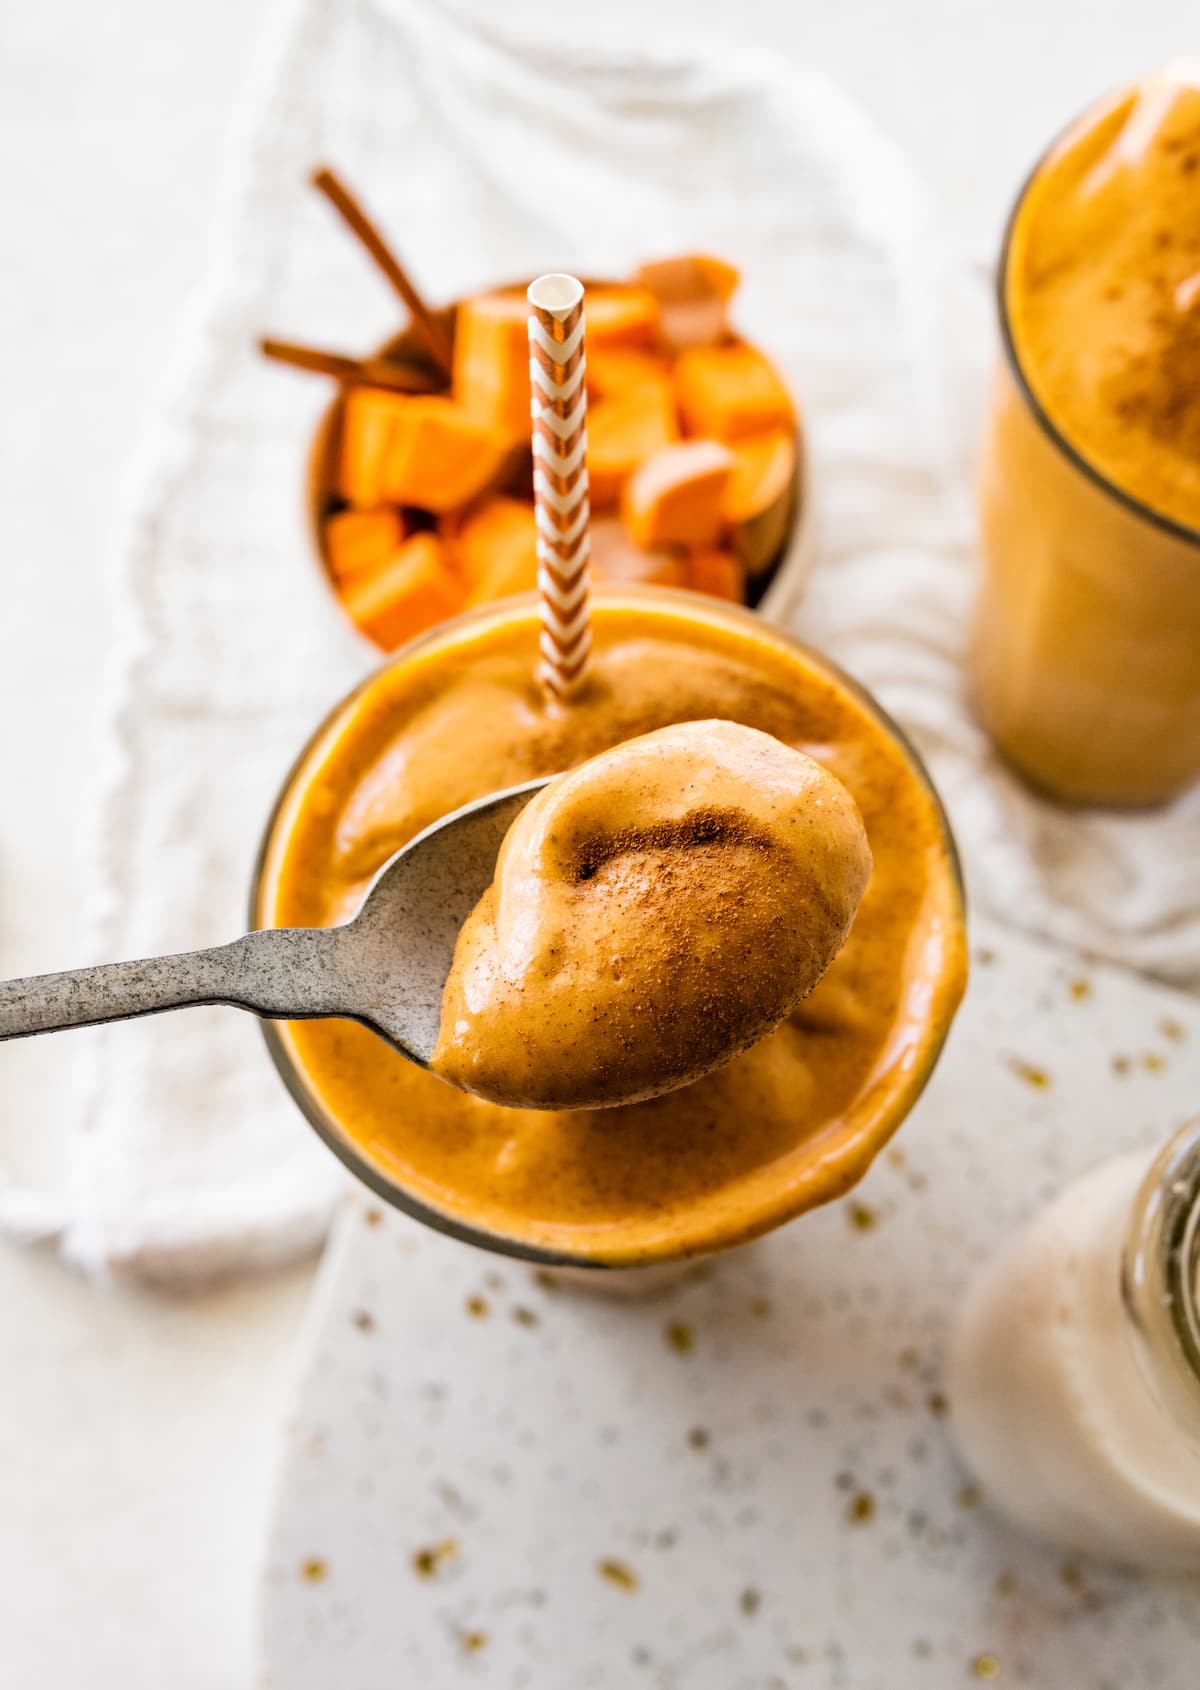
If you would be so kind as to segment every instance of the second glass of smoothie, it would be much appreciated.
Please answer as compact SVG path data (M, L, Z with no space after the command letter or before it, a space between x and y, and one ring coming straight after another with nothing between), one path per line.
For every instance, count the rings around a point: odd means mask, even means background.
M975 685L981 716L1003 754L1034 784L1071 803L1146 806L1171 798L1200 776L1200 66L1199 62L1172 66L1087 112L1054 146L1032 175L1014 211L1001 260L999 303L1003 348L996 377L981 489L984 578L975 631Z
M566 705L549 700L536 681L539 606L532 594L462 618L409 645L333 712L293 770L268 829L253 901L256 926L328 926L350 918L377 869L426 826L484 794L569 768L624 741L681 722L727 718L806 752L850 789L866 827L874 869L847 941L819 984L780 1025L729 1063L691 1084L635 1104L568 1110L505 1107L462 1092L408 1062L356 1023L316 1021L268 1026L270 1049L300 1107L339 1156L384 1198L434 1226L484 1247L552 1265L626 1269L691 1257L740 1243L850 1189L907 1114L934 1065L966 983L962 886L944 814L915 754L875 704L831 665L746 613L666 590L637 588L593 600L593 660L585 688Z

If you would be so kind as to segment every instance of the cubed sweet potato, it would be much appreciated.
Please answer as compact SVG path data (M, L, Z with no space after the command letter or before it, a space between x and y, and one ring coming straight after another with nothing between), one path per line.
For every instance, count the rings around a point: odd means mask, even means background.
M734 461L732 451L716 440L692 440L661 448L632 474L622 494L622 517L634 543L646 551L673 544L708 548L718 540L724 527L723 504Z
M647 288L630 285L614 285L587 289L584 304L588 350L600 346L631 345L653 346L658 335L659 307L656 297Z
M384 506L374 510L354 509L342 511L328 518L324 528L324 540L331 574L337 583L348 581L379 566L395 553L405 537L405 526L401 513L393 507Z
M514 449L512 439L502 429L473 415L456 401L444 396L403 397L397 410L389 441L380 462L380 494L395 503L415 506L440 514L466 503L497 483L509 464Z
M685 430L689 435L731 442L778 428L794 428L795 415L790 396L771 362L755 348L741 342L723 345L695 347L682 353L675 364L676 392Z
M623 394L598 400L589 408L587 420L589 493L593 509L602 510L615 505L628 478L643 460L679 437L673 385L662 376L656 381L647 381Z
M792 428L778 429L737 441L733 446L735 462L726 495L725 514L731 525L752 520L785 495L795 472L796 462L795 437Z
M465 585L468 606L483 603L514 593L533 590L537 584L536 524L533 506L521 500L497 496L486 499L467 513L455 530L450 542L457 567Z
M453 391L455 399L473 415L521 440L529 436L531 424L530 356L527 324L528 304L520 294L499 292L466 299L457 309L453 364Z
M741 563L727 552L717 549L706 549L689 552L686 561L686 585L694 590L734 602L745 602L745 571Z
M716 342L726 334L728 303L740 280L738 271L724 260L705 254L690 254L646 263L639 268L635 279L650 289L660 302L660 337L669 346L677 350Z
M621 521L615 517L600 517L593 521L591 528L591 567L593 578L600 583L646 583L671 586L686 585L686 566L678 554L666 550L644 551L635 545Z
M640 387L648 386L660 388L663 382L669 380L670 362L662 353L644 348L615 346L588 349L586 360L588 394L595 399L624 396Z
M690 253L644 262L637 271L634 280L654 293L661 303L703 297L714 297L726 301L732 297L740 281L739 270L727 261L711 254Z
M398 419L410 400L403 394L363 386L354 388L347 394L342 412L336 481L337 491L354 506L378 506L384 496L381 489L382 462L391 444Z
M375 571L349 582L341 593L345 609L364 634L385 650L393 650L428 628L456 613L463 605L463 587L449 567L442 543L434 533L425 530L404 541L389 561Z

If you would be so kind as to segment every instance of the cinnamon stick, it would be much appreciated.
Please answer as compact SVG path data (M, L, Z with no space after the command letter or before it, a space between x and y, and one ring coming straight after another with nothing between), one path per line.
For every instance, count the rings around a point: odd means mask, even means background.
M342 181L329 168L321 167L312 174L311 183L327 198L362 244L410 311L414 327L419 333L433 361L448 380L451 372L452 349L447 331L418 291L380 231Z
M296 368L331 377L343 385L366 385L409 393L435 392L441 385L437 378L424 370L383 357L359 359L321 349L269 338L260 339L259 350L267 358Z

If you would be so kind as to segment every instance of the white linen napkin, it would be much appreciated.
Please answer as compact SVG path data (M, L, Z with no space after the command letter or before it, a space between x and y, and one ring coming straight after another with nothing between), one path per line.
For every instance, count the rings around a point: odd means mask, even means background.
M395 303L304 181L313 164L329 161L357 185L432 298L546 268L618 274L642 257L699 247L730 255L745 271L738 320L778 358L806 409L822 531L819 563L793 625L869 684L925 751L954 816L974 898L1005 918L1187 985L1200 986L1200 798L1148 819L1068 815L1039 803L998 767L962 700L962 654L974 565L970 472L991 335L986 292L947 244L932 203L892 144L820 76L732 44L646 36L635 45L564 22L554 40L500 11L421 0L295 0L244 120L213 262L117 555L113 694L99 726L105 782L92 909L96 955L133 956L223 941L242 929L258 836L285 769L319 718L369 666L372 654L340 621L311 562L301 512L306 447L325 395L319 382L262 364L253 343L263 329L366 350L396 322ZM0 1187L0 1229L56 1239L64 1256L83 1267L181 1283L286 1259L319 1242L342 1176L282 1092L251 1019L228 1011L199 1011L105 1031L81 1101L66 1178L56 1191Z

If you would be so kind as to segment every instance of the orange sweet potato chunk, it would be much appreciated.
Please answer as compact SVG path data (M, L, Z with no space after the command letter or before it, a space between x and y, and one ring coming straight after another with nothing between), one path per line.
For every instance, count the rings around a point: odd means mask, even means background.
M708 549L691 552L686 561L686 585L694 590L732 602L743 603L745 598L745 571L741 563L728 553L720 550Z
M794 428L795 414L789 394L771 362L755 348L742 342L715 346L699 346L681 353L675 367L676 390L686 433L730 442L777 428Z
M456 613L463 604L463 588L449 568L444 548L435 534L425 531L409 537L382 567L347 584L342 593L344 607L363 633L385 650L392 650L437 623Z
M441 514L464 504L494 484L507 467L514 444L506 432L477 417L454 400L443 396L401 397L390 438L381 460L379 473L380 493L384 499Z
M589 395L597 398L619 397L643 386L660 387L670 376L670 361L658 351L634 347L601 346L588 351L586 357L586 372Z
M405 537L405 526L401 513L391 506L374 510L345 510L330 517L325 525L324 540L331 574L337 582L347 581L370 571L385 562L399 547Z
M453 360L453 391L455 399L472 414L522 440L530 434L531 418L530 356L527 323L528 306L520 294L499 292L468 299L457 310Z
M737 441L733 447L735 462L726 495L725 512L727 520L733 525L752 520L785 495L796 469L795 437L792 429L774 429L765 434Z
M680 437L672 383L664 377L655 382L647 381L623 394L598 400L589 408L587 419L587 461L590 499L593 509L601 510L615 506L629 477L645 459Z
M391 442L398 420L409 400L404 395L364 386L352 389L346 397L342 416L336 482L338 492L352 504L358 506L376 506L382 500L381 484L382 462Z
M635 281L651 290L661 302L708 297L729 301L740 282L740 275L735 266L715 255L697 253L679 255L643 263L636 272Z
M646 551L668 545L712 546L719 538L724 527L723 503L734 462L733 453L716 440L694 440L664 447L647 460L629 478L622 497L622 516L633 542Z
M632 345L653 346L658 338L659 306L656 296L647 288L631 285L601 287L587 290L584 302L588 351L600 346Z
M642 264L635 279L650 289L660 301L660 335L665 343L677 349L712 343L722 338L727 329L727 307L740 279L738 271L724 260L707 254L689 254Z
M466 588L468 607L537 587L536 525L533 506L521 500L496 495L475 506L460 523L452 541L453 554Z
M684 562L676 553L660 550L646 552L635 545L620 520L615 517L600 517L591 524L591 568L593 579L599 583L647 583L671 586L686 585L686 570Z

